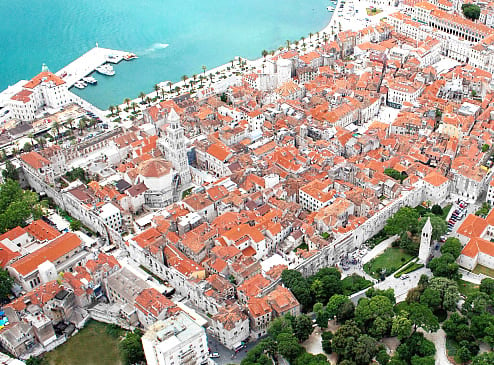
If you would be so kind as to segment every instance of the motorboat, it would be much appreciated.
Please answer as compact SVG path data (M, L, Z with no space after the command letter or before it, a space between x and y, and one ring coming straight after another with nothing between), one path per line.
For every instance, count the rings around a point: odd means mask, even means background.
M127 53L123 58L125 59L123 60L129 61L133 59L135 59L139 57L136 54L132 53Z
M79 88L77 89L82 89L86 87L87 85L84 81L80 80L74 83L74 87Z
M96 68L96 71L104 75L111 76L115 75L115 72L112 66L108 64L104 64Z
M93 84L91 85L97 84L97 79L96 79L93 77L90 76L82 78L82 82L83 81L88 84Z

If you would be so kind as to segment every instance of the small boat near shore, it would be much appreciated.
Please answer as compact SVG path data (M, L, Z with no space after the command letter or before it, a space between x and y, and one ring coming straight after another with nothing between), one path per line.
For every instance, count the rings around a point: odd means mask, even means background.
M104 64L96 68L96 71L104 75L111 76L115 75L115 72L112 66L108 64Z
M73 86L79 89L82 89L86 87L87 85L84 81L80 80L76 82L75 82Z
M90 76L82 78L82 82L83 81L88 84L93 84L91 85L97 84L97 79L96 79L93 77Z
M129 61L133 59L137 59L139 57L136 54L132 53L127 53L124 57L123 56L124 60Z

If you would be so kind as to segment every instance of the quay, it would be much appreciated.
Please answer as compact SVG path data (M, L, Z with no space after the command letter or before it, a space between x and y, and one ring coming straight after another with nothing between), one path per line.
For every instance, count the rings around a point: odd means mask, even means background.
M129 52L109 49L100 47L96 46L63 68L56 72L56 75L62 78L67 84L69 88L73 86L74 83L89 75L96 70L96 68L106 63L118 63L123 60L125 55L129 54Z

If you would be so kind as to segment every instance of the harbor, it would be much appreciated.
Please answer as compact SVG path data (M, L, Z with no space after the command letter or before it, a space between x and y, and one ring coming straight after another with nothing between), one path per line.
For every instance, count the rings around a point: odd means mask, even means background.
M95 71L104 75L113 76L115 73L111 64L117 64L123 60L130 60L136 58L137 56L129 52L98 47L98 44L96 46L63 68L56 72L56 75L62 78L67 84L69 88L73 86L78 88L82 88L89 84L96 84L97 80L92 77L88 77Z

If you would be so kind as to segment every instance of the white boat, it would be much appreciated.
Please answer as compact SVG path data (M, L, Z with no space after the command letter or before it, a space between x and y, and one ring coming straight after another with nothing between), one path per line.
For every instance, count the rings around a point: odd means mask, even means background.
M83 80L84 82L89 84L93 84L93 85L97 83L97 80L93 77L90 76L82 78L82 82Z
M124 60L129 61L133 59L135 59L139 57L136 54L132 53L128 53L124 56Z
M86 87L87 85L84 81L80 80L74 83L74 87L79 88L77 89L82 89Z
M108 64L104 64L96 68L96 71L104 75L111 76L115 75L115 72L112 66Z

